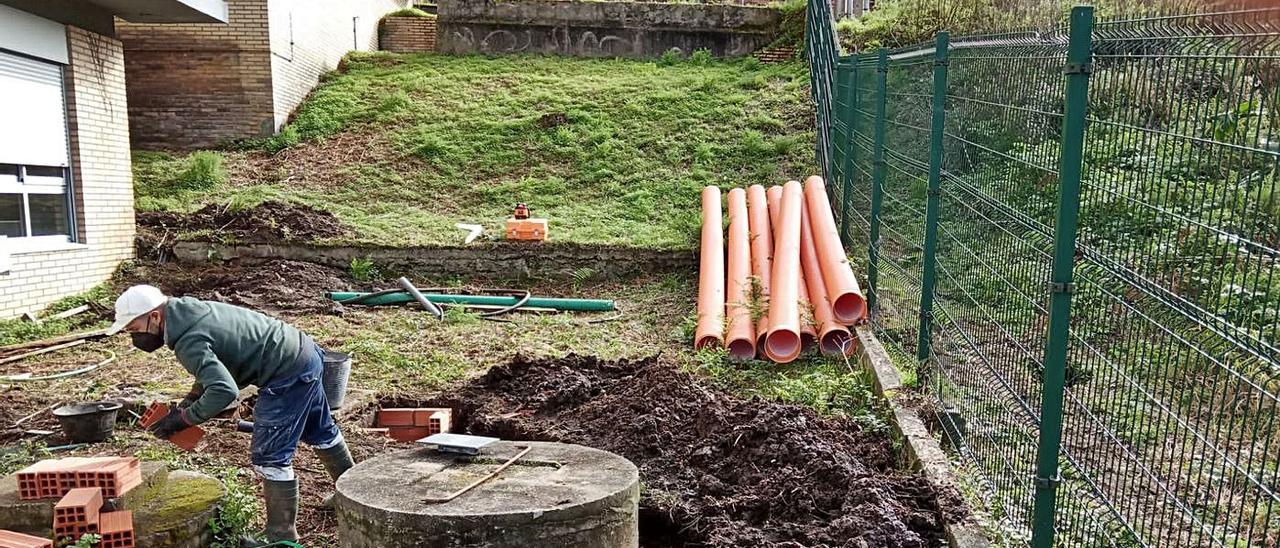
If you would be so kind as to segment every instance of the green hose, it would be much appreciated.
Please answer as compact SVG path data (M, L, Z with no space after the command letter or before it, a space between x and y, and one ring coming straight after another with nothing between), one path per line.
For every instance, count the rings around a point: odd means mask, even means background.
M578 311L587 312L616 310L613 300L549 298L531 297L523 306L535 308L546 308L564 311ZM511 306L517 304L520 298L512 296L482 295L462 295L427 293L424 296L433 303L440 304ZM370 298L360 303L361 305L374 306L401 305L416 302L413 297L406 292L395 292ZM326 297L339 302L364 296L367 293L351 292L328 292Z

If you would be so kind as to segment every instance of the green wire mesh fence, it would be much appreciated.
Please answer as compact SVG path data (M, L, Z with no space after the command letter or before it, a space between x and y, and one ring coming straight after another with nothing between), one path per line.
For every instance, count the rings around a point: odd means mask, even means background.
M807 44L819 130L818 154L852 259L866 268L874 327L903 372L936 402L941 432L977 485L984 504L1009 538L1038 546L1276 546L1280 541L1280 340L1280 192L1280 6L1093 22L1092 10L1077 8L1069 29L960 38L899 50L839 56L826 1L810 1Z

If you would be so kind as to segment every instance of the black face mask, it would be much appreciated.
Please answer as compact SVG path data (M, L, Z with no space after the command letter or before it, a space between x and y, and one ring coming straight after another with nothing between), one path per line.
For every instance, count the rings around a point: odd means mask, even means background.
M155 351L164 345L163 328L160 333L149 333L150 325L150 319L148 318L147 332L131 333L132 344L139 349L149 353Z

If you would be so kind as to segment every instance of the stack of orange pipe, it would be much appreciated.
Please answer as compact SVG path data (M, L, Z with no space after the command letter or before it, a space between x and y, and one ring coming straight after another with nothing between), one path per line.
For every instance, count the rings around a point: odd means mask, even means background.
M810 177L802 186L797 180L767 189L757 184L746 190L733 188L728 194L728 248L726 254L719 188L707 187L702 194L703 218L696 347L725 346L732 359L745 360L759 355L781 364L793 361L815 342L823 354L850 355L856 348L856 340L847 327L865 320L867 307L840 241L821 177ZM761 313L754 322L752 312Z

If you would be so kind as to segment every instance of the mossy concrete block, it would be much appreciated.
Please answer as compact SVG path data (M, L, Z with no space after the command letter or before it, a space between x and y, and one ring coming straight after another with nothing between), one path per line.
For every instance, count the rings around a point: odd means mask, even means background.
M625 458L600 450L576 445L540 442L499 442L486 447L478 458L444 455L434 450L418 449L386 454L364 461L344 474L337 482L336 507L340 545L348 548L445 547L511 548L537 546L572 548L635 548L638 544L639 470ZM488 475L526 446L533 450L496 477L447 503L427 503L424 498L444 496Z
M224 486L216 479L201 473L189 471L172 471L162 488L154 490L146 497L131 508L135 513L136 534L139 548L195 548L209 546L212 541L212 534L209 523L216 513L218 505L225 494Z
M121 497L104 501L105 511L133 510L138 548L199 548L209 546L212 541L212 533L208 525L225 493L223 486L218 480L203 474L187 471L170 471L163 463L145 462L140 465L144 482ZM49 538L52 534L53 508L58 499L23 501L18 499L16 476L12 475L0 479L0 528Z
M0 528L43 537L52 536L53 508L58 499L48 499L25 501L18 498L16 473L0 479ZM140 499L166 482L168 475L168 468L162 463L145 462L140 465L144 483L131 490L122 497L104 500L104 510L132 509Z

